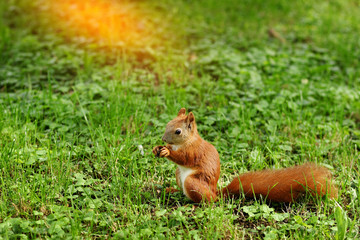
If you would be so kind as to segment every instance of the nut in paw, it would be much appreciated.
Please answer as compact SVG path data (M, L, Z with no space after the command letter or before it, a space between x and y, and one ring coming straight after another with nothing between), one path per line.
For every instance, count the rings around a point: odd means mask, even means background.
M170 152L168 148L164 147L163 147L160 152L159 156L162 157L168 157L170 154Z
M152 151L153 153L156 157L160 157L160 153L163 147L164 149L164 146L157 146L155 147L154 147Z

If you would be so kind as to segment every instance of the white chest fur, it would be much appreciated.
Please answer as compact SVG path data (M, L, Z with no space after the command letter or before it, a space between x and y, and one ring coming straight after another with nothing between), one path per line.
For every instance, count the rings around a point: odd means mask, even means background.
M185 167L178 165L179 173L180 176L179 177L180 183L184 194L188 197L189 197L189 196L184 186L186 178L194 172L194 170L190 168Z
M180 147L180 145L171 145L172 150L177 151Z

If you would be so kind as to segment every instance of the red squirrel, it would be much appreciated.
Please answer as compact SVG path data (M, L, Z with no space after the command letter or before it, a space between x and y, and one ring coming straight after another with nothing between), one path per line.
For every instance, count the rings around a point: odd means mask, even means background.
M331 182L331 175L328 169L311 163L307 163L302 165L278 170L265 170L245 173L237 177L226 187L217 192L217 184L220 174L220 165L219 154L214 146L201 138L198 132L194 114L191 112L187 115L184 107L178 113L177 117L170 121L167 125L162 140L168 144L165 146L157 146L152 150L156 157L165 157L177 164L176 177L177 184L182 190L184 194L194 202L209 201L216 201L221 194L223 197L234 196L238 196L242 191L246 197L255 197L262 196L271 201L282 202L293 202L303 193L309 192L313 195L323 196L327 193L330 198L337 198L337 189Z

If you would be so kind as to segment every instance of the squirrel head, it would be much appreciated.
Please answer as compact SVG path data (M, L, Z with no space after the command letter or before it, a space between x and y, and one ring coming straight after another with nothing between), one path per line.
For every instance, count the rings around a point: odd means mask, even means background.
M182 107L178 113L177 117L172 120L167 124L165 132L162 138L163 141L169 144L174 145L181 145L185 143L191 139L197 132L196 124L194 115L191 111L187 116L186 113L186 109Z

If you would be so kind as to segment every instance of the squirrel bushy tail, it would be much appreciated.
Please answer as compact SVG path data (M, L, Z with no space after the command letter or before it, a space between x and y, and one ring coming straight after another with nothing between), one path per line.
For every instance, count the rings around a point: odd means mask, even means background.
M322 196L326 194L331 198L337 197L337 188L332 184L330 171L324 167L318 166L312 163L308 163L303 165L277 170L265 170L245 173L237 177L226 187L221 190L218 194L222 194L223 197L236 196L243 192L246 197L258 197L260 194L268 200L279 202L293 202L303 193L308 192L315 196Z

